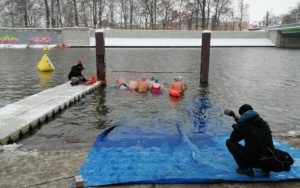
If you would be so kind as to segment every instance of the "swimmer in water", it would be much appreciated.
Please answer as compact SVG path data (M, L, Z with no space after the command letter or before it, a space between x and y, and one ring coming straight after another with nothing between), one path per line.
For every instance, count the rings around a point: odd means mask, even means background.
M148 91L149 89L150 91L150 88L148 82L146 82L146 79L143 75L141 78L141 81L138 82L137 87L137 91L141 93L144 93Z
M128 84L127 86L125 78L119 76L116 80L116 83L119 89L129 89Z
M135 91L137 87L138 82L137 82L135 77L134 76L130 78L132 79L129 81L129 87L130 91Z

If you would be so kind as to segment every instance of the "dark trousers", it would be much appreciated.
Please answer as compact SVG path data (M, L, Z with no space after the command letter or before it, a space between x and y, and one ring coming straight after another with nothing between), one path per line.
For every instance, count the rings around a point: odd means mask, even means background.
M229 151L232 155L234 158L234 159L239 167L239 168L243 169L247 169L248 168L258 166L254 164L252 159L251 158L245 151L245 147L242 145L236 142L234 142L229 139L226 141L226 145Z

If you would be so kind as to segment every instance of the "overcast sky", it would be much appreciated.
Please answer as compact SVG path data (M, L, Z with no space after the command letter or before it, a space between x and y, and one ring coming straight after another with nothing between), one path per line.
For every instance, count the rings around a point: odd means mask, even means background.
M249 4L249 13L250 23L252 23L255 21L261 21L266 15L267 11L270 11L271 13L276 15L279 16L279 15L288 13L291 8L295 7L300 0L244 0L245 3Z

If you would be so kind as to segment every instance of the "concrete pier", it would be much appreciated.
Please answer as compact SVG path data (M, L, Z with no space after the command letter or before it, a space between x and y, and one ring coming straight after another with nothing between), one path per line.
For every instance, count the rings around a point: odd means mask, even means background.
M86 86L85 85L71 86L69 82L59 86L46 90L23 99L17 102L8 105L4 107L0 108L0 144L2 145L10 143L19 138L20 136L55 114L66 107L70 104L96 89L96 88L100 86L100 82L98 81L92 85Z

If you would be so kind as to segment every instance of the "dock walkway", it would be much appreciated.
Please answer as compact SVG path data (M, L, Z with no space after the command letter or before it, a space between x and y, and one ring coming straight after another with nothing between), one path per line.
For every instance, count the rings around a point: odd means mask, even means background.
M20 136L36 126L64 108L73 102L96 89L96 88L100 86L100 82L97 82L92 85L86 86L85 85L71 86L69 82L58 86L41 92L28 97L16 102L0 108L0 144L2 145L7 144L19 138Z

